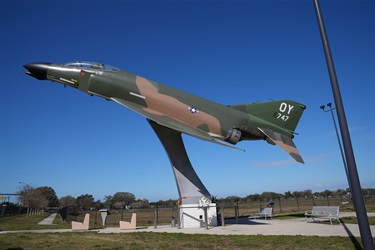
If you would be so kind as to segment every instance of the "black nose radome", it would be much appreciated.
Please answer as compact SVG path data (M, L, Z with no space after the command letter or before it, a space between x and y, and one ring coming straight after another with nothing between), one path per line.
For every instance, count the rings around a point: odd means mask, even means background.
M51 63L42 62L38 62L36 63L32 63L24 65L24 67L29 71L25 73L40 80L46 80L47 78L47 72L51 64Z

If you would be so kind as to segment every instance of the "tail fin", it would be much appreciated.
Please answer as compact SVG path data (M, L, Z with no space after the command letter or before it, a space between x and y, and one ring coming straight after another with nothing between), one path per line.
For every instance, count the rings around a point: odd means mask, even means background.
M277 101L259 103L239 105L230 106L230 107L257 117L276 125L274 128L258 127L258 130L265 136L265 140L271 144L279 146L294 159L298 162L303 163L304 162L292 139L296 127L306 107L305 105L289 100L283 100ZM282 128L281 130L276 128L278 127Z
M235 109L258 117L262 119L272 123L289 131L293 133L306 107L305 105L293 101L287 100L281 100L279 101L263 102L248 104L239 105L235 105L229 106Z

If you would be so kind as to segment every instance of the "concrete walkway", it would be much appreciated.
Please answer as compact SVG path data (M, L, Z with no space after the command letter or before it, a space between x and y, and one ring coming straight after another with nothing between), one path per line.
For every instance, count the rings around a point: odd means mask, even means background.
M328 222L307 222L304 218L281 220L276 219L270 220L241 218L239 220L239 224L228 224L225 226L212 227L207 230L204 228L189 228L179 229L175 227L167 226L159 226L155 229L154 227L137 228L136 230L121 230L118 228L110 228L100 229L98 233L115 233L138 232L160 232L175 233L198 234L236 235L292 235L315 236L340 236L344 237L351 236L360 237L359 228L357 224L340 224L336 223L332 225ZM375 226L370 227L373 237L375 234Z
M52 225L54 220L56 217L57 213L52 213L51 215L40 222L37 224L42 225Z

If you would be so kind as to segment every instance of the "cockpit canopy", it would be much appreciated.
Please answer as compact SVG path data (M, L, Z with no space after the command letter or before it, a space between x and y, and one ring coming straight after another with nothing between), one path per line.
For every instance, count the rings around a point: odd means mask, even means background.
M119 69L113 66L106 64L96 62L82 61L74 61L76 62L71 62L63 64L63 65L72 67L81 68L92 69L96 69L112 71L118 71Z

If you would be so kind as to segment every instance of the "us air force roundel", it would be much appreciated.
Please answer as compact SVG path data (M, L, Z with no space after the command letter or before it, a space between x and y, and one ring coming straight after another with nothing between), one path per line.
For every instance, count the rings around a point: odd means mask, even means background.
M199 113L199 110L197 108L193 107L190 107L189 105L188 109L189 109L191 113L195 114Z

